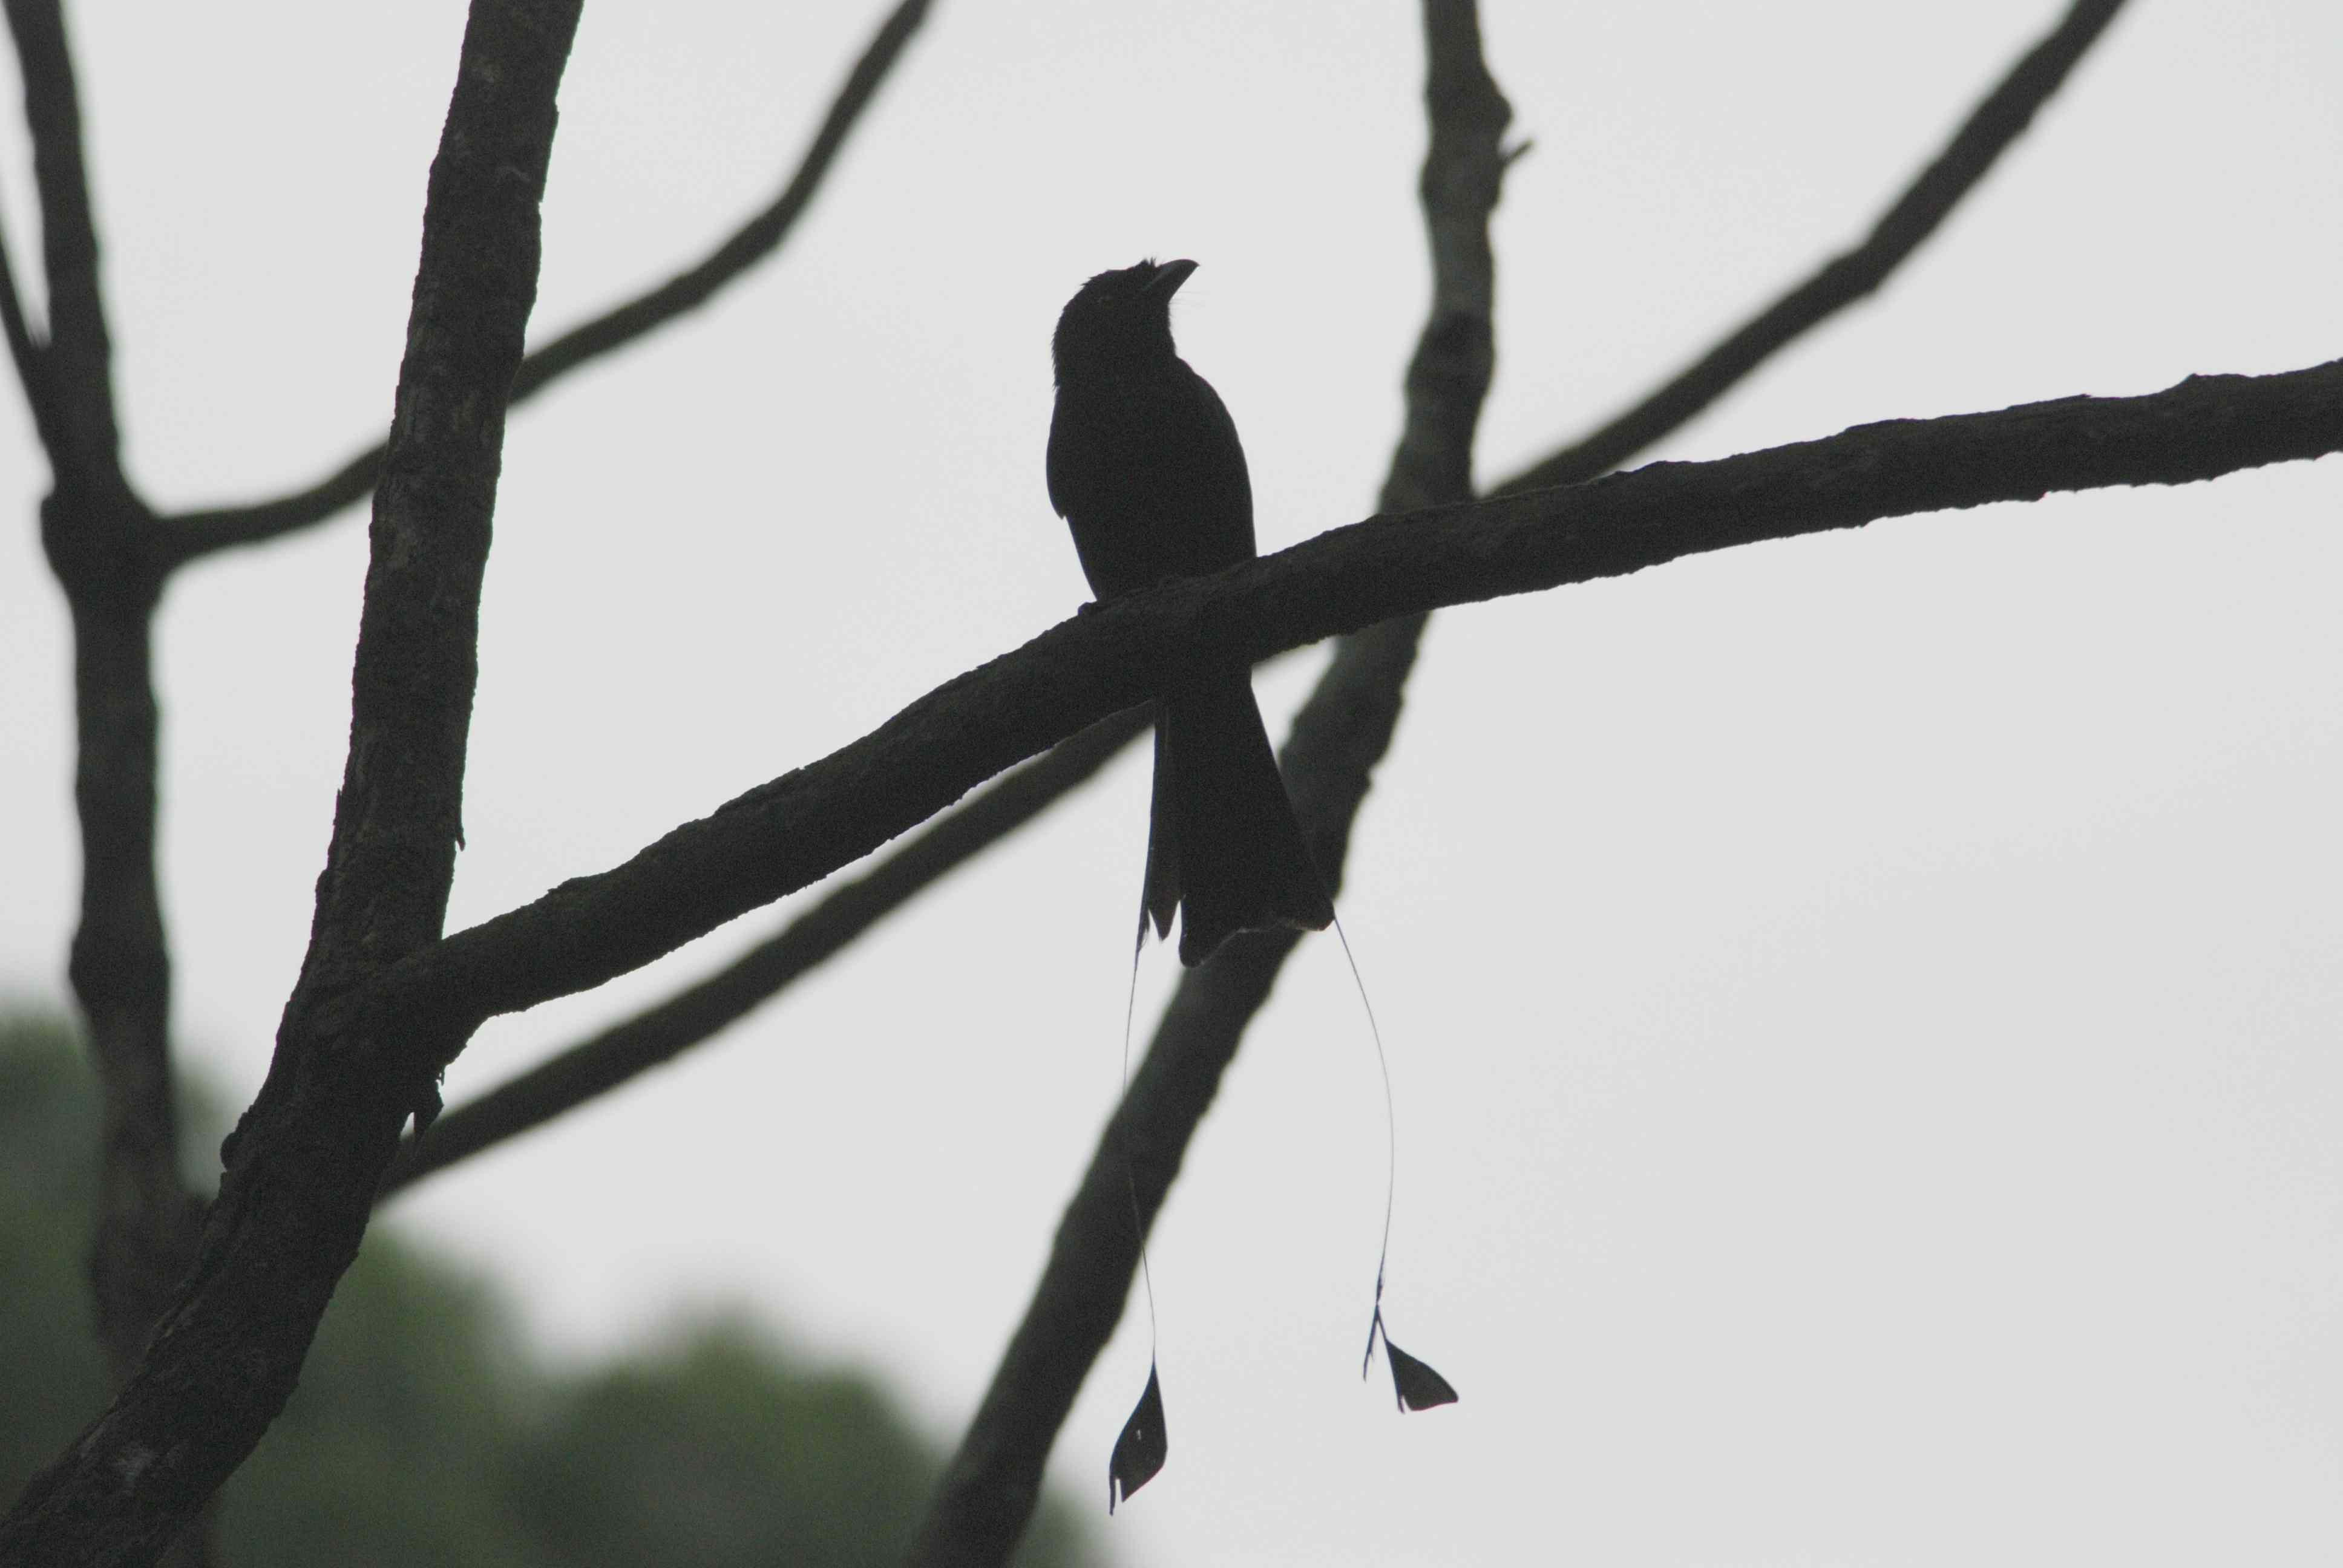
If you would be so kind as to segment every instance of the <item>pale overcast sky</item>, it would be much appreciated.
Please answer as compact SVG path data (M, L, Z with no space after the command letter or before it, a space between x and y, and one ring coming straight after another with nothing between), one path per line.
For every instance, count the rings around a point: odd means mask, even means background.
M1358 836L1342 911L1393 1050L1403 1165L1389 1307L1394 1332L1463 1390L1459 1407L1402 1420L1356 1373L1381 1215L1383 1121L1373 1060L1338 950L1309 942L1252 1034L1168 1209L1154 1253L1172 1462L1111 1526L1132 1563L2330 1564L2343 1557L2343 465L2329 459L2168 492L2115 492L1885 523L1440 616ZM1267 548L1365 514L1399 423L1399 378L1424 305L1417 22L1398 1L944 1L785 254L656 341L569 380L516 417L506 450L453 924L476 923L870 729L915 696L1069 614L1087 593L1041 482L1054 313L1086 275L1151 254L1200 259L1175 327L1244 432ZM1113 1094L1147 779L1137 757L737 1030L619 1097L415 1191L392 1221L493 1271L551 1347L605 1347L707 1298L754 1303L816 1352L880 1358L940 1438L973 1409ZM1709 457L1865 422L2309 365L2343 352L2343 10L2328 0L2137 0L2026 140L1882 297L1815 334L1655 455ZM1497 1L1485 8L1491 62L1529 139L1498 219L1500 357L1479 472L1493 480L1610 412L1866 225L2059 5ZM385 427L461 5L75 7L131 469L162 506L246 498L307 482ZM360 514L184 575L161 615L166 889L186 1057L240 1097L256 1088L301 949L340 769L364 546ZM880 7L589 6L564 90L548 216L539 337L669 270L770 196ZM55 998L75 892L66 625L33 524L47 474L14 391L0 405L0 990ZM770 931L769 910L625 982L487 1028L448 1077L457 1101ZM1145 1377L1147 1344L1126 1324L1058 1445L1056 1470L1101 1503L1108 1445ZM0 190L21 276L35 233L20 117L0 129ZM1306 654L1261 676L1274 729L1318 667Z

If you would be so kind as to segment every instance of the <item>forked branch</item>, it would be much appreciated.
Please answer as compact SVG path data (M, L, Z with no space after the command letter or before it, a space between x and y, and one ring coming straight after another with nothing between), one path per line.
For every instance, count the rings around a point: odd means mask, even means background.
M901 0L877 31L836 95L815 137L779 194L704 257L649 291L567 330L523 358L508 401L521 403L573 369L628 345L710 299L719 290L777 251L820 188L845 142L925 19L932 0ZM363 498L379 479L385 448L378 444L352 457L330 475L301 492L271 500L189 512L164 519L177 559L191 559L228 547L260 543L323 521Z

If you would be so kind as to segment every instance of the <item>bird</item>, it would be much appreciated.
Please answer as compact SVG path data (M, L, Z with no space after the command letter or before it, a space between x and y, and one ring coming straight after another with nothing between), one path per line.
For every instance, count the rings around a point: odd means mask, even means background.
M1199 264L1180 258L1109 270L1089 279L1062 308L1051 343L1056 397L1046 456L1047 491L1055 511L1068 523L1083 572L1101 603L1174 578L1212 573L1256 557L1250 477L1236 426L1214 388L1177 354L1169 322L1170 301ZM1180 960L1193 967L1237 931L1280 927L1322 930L1333 919L1332 902L1303 839L1252 693L1248 665L1186 677L1159 699L1149 842L1139 939L1168 936L1175 907L1181 911Z

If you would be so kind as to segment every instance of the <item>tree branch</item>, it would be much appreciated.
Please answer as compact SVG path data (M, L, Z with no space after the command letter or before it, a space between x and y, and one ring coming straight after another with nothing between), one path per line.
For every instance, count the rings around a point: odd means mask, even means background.
M2020 135L2121 8L2124 0L2076 0L2061 21L2018 61L1876 223L1861 246L1833 259L1736 330L1666 384L1579 441L1537 462L1499 488L1501 494L1580 482L1609 471L1688 422L1780 348L1831 315L1868 296L1933 233Z
M8 0L8 18L19 55L43 218L50 322L47 343L36 343L0 241L0 316L54 478L41 508L42 545L66 599L73 628L76 752L74 791L84 877L67 971L103 1092L98 1194L88 1266L96 1333L114 1378L126 1380L195 1253L205 1207L182 1179L169 1027L171 969L156 866L158 715L152 678L152 612L161 587L155 521L121 473L106 326L74 62L58 0ZM187 1530L172 1553L176 1564L206 1561L206 1532Z
M4 336L39 437L45 447L53 438L52 416L42 388L42 345L35 340L24 311L5 232L5 225L0 225L0 336Z
M901 0L875 34L836 95L813 141L779 196L701 260L650 290L568 330L525 357L515 377L508 401L517 405L578 367L623 347L700 305L778 248L814 196L839 152L928 14L931 0ZM384 448L378 445L351 457L334 473L302 492L273 500L186 513L165 519L178 559L190 559L222 548L263 542L322 521L361 498L378 480Z
M20 58L25 115L33 146L41 214L49 327L44 360L45 396L54 404L55 420L46 427L64 447L52 446L52 462L111 473L117 469L119 443L110 377L111 346L104 310L76 84L60 0L6 0L5 10Z
M1142 706L1099 722L992 784L966 805L941 818L857 879L842 884L775 935L707 978L441 1116L427 1133L405 1138L381 1188L383 1199L466 1158L537 1127L699 1044L758 1007L939 879L1018 829L1085 781L1151 727L1150 710Z
M1662 463L1588 484L1367 519L1219 574L1131 594L1073 618L916 700L870 734L674 829L613 870L566 881L531 903L414 952L348 1000L377 1050L413 1059L407 1072L437 1070L480 1020L601 984L853 861L1001 770L1202 669L1257 663L1284 650L1417 612L1634 572L1689 555L1849 528L1885 518L2111 486L2188 483L2343 450L2343 360L2278 375L2194 377L2164 392L2129 398L2068 397L1992 412L1863 425L1836 436L1698 464Z
M526 357L515 380L514 397L517 401L590 358L622 346L707 301L721 287L776 250L812 198L847 138L928 13L930 0L902 0L880 26L842 85L810 146L779 196L702 261L641 297L562 334Z
M1224 1071L1300 938L1292 931L1244 935L1181 978L1138 1075L1111 1121L1059 1229L1041 1280L931 1503L909 1561L920 1568L1005 1563L1022 1535L1040 1495L1046 1459L1075 1397L1120 1318L1142 1245ZM1387 514L1469 500L1474 433L1493 371L1494 262L1487 231L1510 158L1501 145L1512 111L1484 65L1475 0L1424 0L1429 144L1419 184L1433 264L1433 302L1405 378L1407 415L1379 501ZM1418 610L1346 635L1294 724L1281 758L1297 817L1331 894L1341 890L1354 819L1393 732L1428 613Z
M499 464L506 391L516 369L536 285L540 202L555 124L554 97L577 20L578 0L475 0L427 202L422 254L373 542L354 682L352 744L307 955L287 1008L267 1082L240 1126L194 1272L116 1402L29 1488L0 1526L0 1562L149 1563L248 1453L291 1392L319 1315L357 1246L400 1122L429 1085L367 1073L373 1060L335 1035L336 1000L378 969L437 937L449 885L476 652L478 600Z

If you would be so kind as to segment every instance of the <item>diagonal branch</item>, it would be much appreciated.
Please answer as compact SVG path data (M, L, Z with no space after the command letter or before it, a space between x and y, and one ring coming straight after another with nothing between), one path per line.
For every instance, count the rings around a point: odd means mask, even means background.
M1781 347L1837 311L1867 297L1938 227L1952 209L1982 180L2120 10L2124 0L2076 0L2060 22L2017 62L1877 222L1862 245L1831 260L1655 391L1580 441L1539 461L1500 487L1506 492L1581 482L1611 470L1692 419Z
M819 189L843 145L925 18L932 0L900 0L875 34L836 95L813 141L779 196L702 259L651 290L564 332L522 359L508 401L518 404L586 362L620 348L699 306L778 249ZM349 458L337 471L305 490L278 499L191 512L166 519L177 558L187 560L228 547L263 542L325 520L364 497L379 478L384 449L379 444Z
M38 434L45 447L55 439L51 413L43 391L41 357L45 347L35 339L24 311L4 227L0 225L0 335L4 335Z
M1703 463L1662 463L1588 484L1364 520L1212 577L1165 584L1081 614L919 699L871 733L671 831L614 869L566 881L527 905L414 952L350 998L348 1030L361 1032L413 1082L445 1066L479 1020L597 986L852 862L1007 768L1203 668L1259 662L1284 650L1422 611L1627 574L1694 554L1856 527L1887 518L2038 498L2053 491L2199 482L2237 470L2343 451L2343 360L2272 376L2197 376L2159 394L2123 398L2067 397L1991 412L1864 425L1833 437Z
M1224 1072L1300 936L1273 930L1230 941L1207 964L1182 975L1137 1077L1109 1125L1058 1231L1042 1278L931 1503L909 1561L923 1568L1006 1563L1023 1533L1040 1493L1046 1459L1076 1395L1120 1319L1142 1246ZM1419 184L1433 264L1433 300L1405 377L1407 416L1379 501L1387 513L1469 500L1474 434L1493 370L1494 262L1488 230L1510 157L1501 145L1512 111L1483 63L1476 0L1424 0L1429 144ZM1331 893L1340 891L1354 819L1393 732L1428 614L1418 610L1347 635L1294 723L1282 758L1296 815Z
M478 607L500 460L506 393L517 367L538 273L538 212L555 126L554 98L578 18L578 0L475 0L427 200L422 250L373 543L355 673L351 747L303 972L287 1004L268 1079L240 1126L193 1271L116 1402L32 1484L0 1525L0 1563L149 1563L249 1452L290 1393L320 1314L357 1246L400 1123L429 1085L368 1072L374 1061L337 1035L337 1000L378 969L437 937L450 879L476 658Z
M990 786L962 807L941 817L859 879L841 885L777 933L729 965L656 1006L602 1031L437 1120L427 1136L407 1136L383 1182L382 1198L550 1120L704 1041L833 955L925 889L1021 827L1091 777L1151 728L1150 709L1140 707L1093 725Z
M528 356L516 377L513 397L516 402L592 357L618 348L709 300L717 291L776 249L811 200L849 136L887 77L908 42L924 22L930 0L902 0L878 30L840 90L799 167L778 197L699 263L639 297L568 331Z

